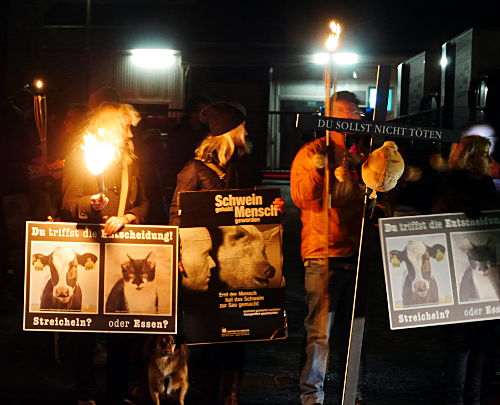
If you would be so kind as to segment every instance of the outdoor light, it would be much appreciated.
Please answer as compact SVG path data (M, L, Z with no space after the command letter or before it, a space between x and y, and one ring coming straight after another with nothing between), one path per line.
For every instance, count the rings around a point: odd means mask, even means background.
M140 67L152 69L156 69L168 67L172 65L175 59L175 51L170 49L133 49L131 51L133 64Z
M333 61L337 64L344 65L356 64L358 61L359 57L357 54L353 53L334 53L332 56Z
M327 64L330 60L331 55L323 52L324 53L317 53L313 55L313 63L323 65Z
M328 53L322 52L324 53L319 53L313 54L313 63L323 65L325 65L331 62L341 65L345 65L356 64L359 60L359 55L354 53Z
M448 62L448 61L446 56L442 56L442 58L440 60L440 66L444 68L447 66Z

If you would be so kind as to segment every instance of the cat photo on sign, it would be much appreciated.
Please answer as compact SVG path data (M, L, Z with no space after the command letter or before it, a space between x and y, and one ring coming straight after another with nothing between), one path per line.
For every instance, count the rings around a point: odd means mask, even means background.
M453 250L453 258L455 265L455 275L457 282L457 294L461 303L476 302L498 301L500 298L500 283L499 270L500 248L500 231L490 231L462 232L450 233Z
M151 245L109 244L106 247L105 272L105 313L112 314L171 315L172 307L172 292L174 288L172 277L172 265L173 255L171 246Z

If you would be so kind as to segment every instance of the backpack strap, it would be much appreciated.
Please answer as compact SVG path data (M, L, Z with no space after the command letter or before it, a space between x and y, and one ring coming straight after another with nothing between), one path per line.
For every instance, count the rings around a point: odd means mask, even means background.
M216 173L221 180L224 180L226 174L219 166L212 162L199 158L195 158L195 160L201 161L203 163L212 170Z

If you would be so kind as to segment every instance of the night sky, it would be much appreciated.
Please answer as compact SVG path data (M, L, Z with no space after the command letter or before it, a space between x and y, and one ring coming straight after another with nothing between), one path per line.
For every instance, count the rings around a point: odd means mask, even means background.
M499 27L497 15L491 8L492 2L478 1L465 6L453 1L365 1L305 1L283 0L183 1L153 0L135 1L127 0L103 1L93 0L92 5L92 23L96 25L118 25L129 27L136 41L152 38L168 37L175 44L184 45L194 42L198 43L261 44L281 44L294 48L314 49L321 46L329 19L336 18L343 24L343 47L362 53L411 54L420 52L431 46L438 46L473 26ZM45 24L83 24L85 20L85 1L61 2L48 2Z

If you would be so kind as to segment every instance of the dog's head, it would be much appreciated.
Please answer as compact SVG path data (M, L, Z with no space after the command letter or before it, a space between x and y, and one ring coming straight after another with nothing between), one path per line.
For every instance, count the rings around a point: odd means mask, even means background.
M175 335L161 335L156 338L156 350L159 356L164 357L168 357L173 355L175 351L176 347Z

